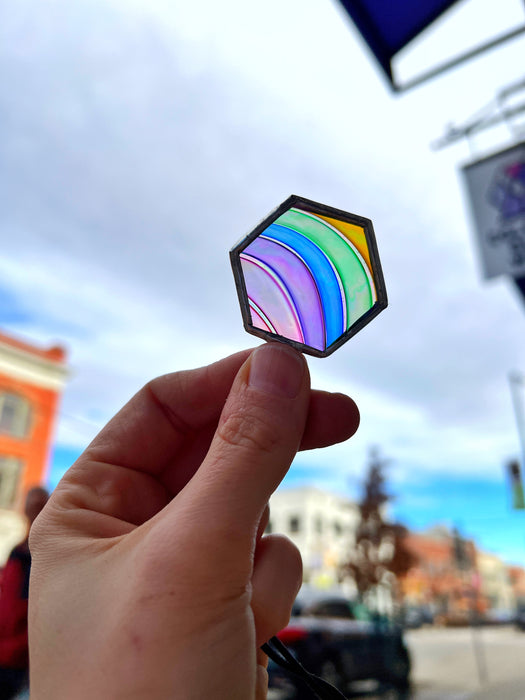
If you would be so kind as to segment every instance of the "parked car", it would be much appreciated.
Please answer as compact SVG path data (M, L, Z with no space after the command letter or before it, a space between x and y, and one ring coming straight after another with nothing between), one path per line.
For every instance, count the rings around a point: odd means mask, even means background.
M399 623L406 629L418 629L425 625L430 625L434 623L434 614L429 606L421 605L406 605L400 612L398 617Z
M481 622L486 625L508 625L516 622L516 613L508 609L501 609L497 608L487 610Z
M517 629L525 632L525 604L519 603L517 607L515 618L515 624Z
M468 610L454 610L452 611L438 613L435 617L435 625L442 627L466 627L472 625L472 613Z
M323 678L344 693L349 691L355 681L373 680L405 690L409 685L411 665L409 653L404 641L402 629L386 620L371 614L361 606L343 597L328 597L305 604L297 600L288 626L279 633L279 638L298 659L308 671ZM269 697L281 700L300 700L312 697L311 691L306 688L304 682L270 662L269 667L270 686L273 690Z

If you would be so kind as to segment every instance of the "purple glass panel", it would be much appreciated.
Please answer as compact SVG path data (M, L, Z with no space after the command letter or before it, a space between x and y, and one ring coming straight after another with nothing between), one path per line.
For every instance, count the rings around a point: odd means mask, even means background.
M324 349L326 344L323 312L316 283L311 272L296 251L292 251L283 243L267 238L263 235L253 241L245 250L243 255L251 255L258 260L264 262L286 289L299 321L305 343L319 349ZM246 281L248 297L256 302L257 306L274 322L274 317L266 311L266 297L259 294L261 290L251 289Z

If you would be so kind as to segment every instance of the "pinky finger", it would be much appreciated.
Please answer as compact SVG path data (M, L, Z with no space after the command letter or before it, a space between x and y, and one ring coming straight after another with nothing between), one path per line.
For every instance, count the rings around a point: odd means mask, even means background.
M257 664L256 671L256 689L255 700L267 700L268 686L268 673L266 667L260 664Z

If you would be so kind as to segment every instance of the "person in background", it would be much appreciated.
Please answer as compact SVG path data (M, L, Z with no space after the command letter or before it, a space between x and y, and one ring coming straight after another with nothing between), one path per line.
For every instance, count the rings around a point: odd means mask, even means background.
M39 487L29 489L26 497L24 510L28 523L26 538L13 549L0 576L0 700L9 700L14 697L27 686L29 665L28 652L28 599L31 558L28 541L30 527L48 501L49 495L46 489Z

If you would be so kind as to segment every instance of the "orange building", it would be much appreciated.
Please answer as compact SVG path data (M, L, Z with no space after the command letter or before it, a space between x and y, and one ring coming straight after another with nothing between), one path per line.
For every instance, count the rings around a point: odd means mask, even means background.
M467 615L474 605L480 613L482 605L478 590L479 579L476 560L476 551L473 541L463 540L463 552L464 560L460 567L458 563L453 534L444 528L436 528L433 532L423 533L409 533L405 545L415 556L417 563L400 581L405 603L426 606L439 616L450 616L451 621L456 616L458 620Z
M0 333L0 510L21 512L26 491L31 487L45 483L53 431L59 399L68 374L65 361L66 353L62 347L55 346L48 349L43 349Z

